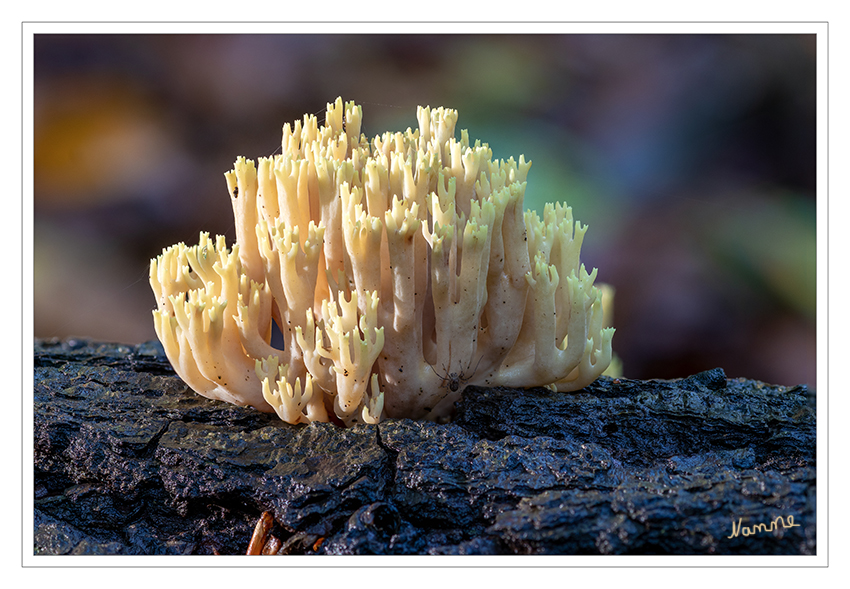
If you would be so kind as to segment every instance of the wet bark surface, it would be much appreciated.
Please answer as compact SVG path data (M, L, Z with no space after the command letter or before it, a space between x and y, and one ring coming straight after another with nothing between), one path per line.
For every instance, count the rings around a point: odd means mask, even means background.
M720 368L671 382L602 378L579 393L467 387L451 424L394 419L344 430L332 424L287 425L273 415L206 399L193 393L173 372L157 342L131 346L72 341L37 341L34 350L34 525L36 554L245 554L260 514L271 514L266 551L283 554L814 554L816 550L815 393L806 387L781 387L743 379L728 379Z

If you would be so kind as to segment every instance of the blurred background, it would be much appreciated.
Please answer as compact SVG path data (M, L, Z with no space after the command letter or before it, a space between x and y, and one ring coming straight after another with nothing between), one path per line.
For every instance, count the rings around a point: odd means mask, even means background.
M150 311L156 305L148 283L148 264L164 247L180 241L195 243L201 230L234 238L232 214L223 175L239 154L254 159L279 151L281 127L307 113L320 114L336 96L362 104L366 136L416 126L416 105L459 109L458 128L491 145L496 157L524 156L532 161L525 207L541 209L546 201L565 200L589 230L583 245L583 262L599 269L598 279L616 287L614 347L629 378L673 378L720 366L732 377L742 376L782 385L816 384L815 36L767 35L40 35L35 36L35 149L34 248L35 336L42 338L81 336L130 344L155 339Z

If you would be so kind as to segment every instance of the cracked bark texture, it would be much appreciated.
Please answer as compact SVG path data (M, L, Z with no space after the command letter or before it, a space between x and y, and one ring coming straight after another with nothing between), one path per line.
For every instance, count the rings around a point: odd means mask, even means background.
M815 393L805 387L780 387L743 379L728 379L720 368L675 381L638 381L603 378L578 393L468 387L449 425L398 419L346 429L327 423L291 426L273 415L206 399L191 392L173 373L157 342L128 346L72 340L35 342L34 409L34 554L245 554L256 522L265 510L273 514L277 554L814 554L816 550ZM755 529L792 515L795 526Z

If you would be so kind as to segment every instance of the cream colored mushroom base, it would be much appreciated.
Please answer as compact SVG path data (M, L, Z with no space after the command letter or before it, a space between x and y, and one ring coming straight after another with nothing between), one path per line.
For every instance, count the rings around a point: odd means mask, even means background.
M542 215L522 209L530 161L494 160L487 144L471 142L465 130L455 139L456 110L418 108L418 130L379 135L370 141L360 133L362 108L338 99L328 106L322 126L314 115L283 129L282 154L254 162L240 157L225 176L235 215L237 242L229 249L223 237L202 233L197 246L173 245L151 262L150 281L159 305L153 313L157 333L176 372L200 395L277 413L287 423L326 421L334 415L345 424L374 423L385 417L446 419L465 385L526 387L549 386L560 391L578 390L595 380L611 362L613 329L603 326L602 293L578 259L586 227L573 220L570 207L547 203ZM273 320L283 333L283 350L270 346Z

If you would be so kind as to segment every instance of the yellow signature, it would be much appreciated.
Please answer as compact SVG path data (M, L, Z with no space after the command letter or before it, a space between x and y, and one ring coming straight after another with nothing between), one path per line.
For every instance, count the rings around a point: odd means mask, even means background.
M742 518L738 518L737 527L735 520L732 520L732 534L726 537L730 539L740 535L749 536L764 532L772 532L779 528L780 523L783 528L799 527L801 524L795 524L793 515L787 516L787 523L783 516L778 516L768 524L760 523L753 526L742 526Z

